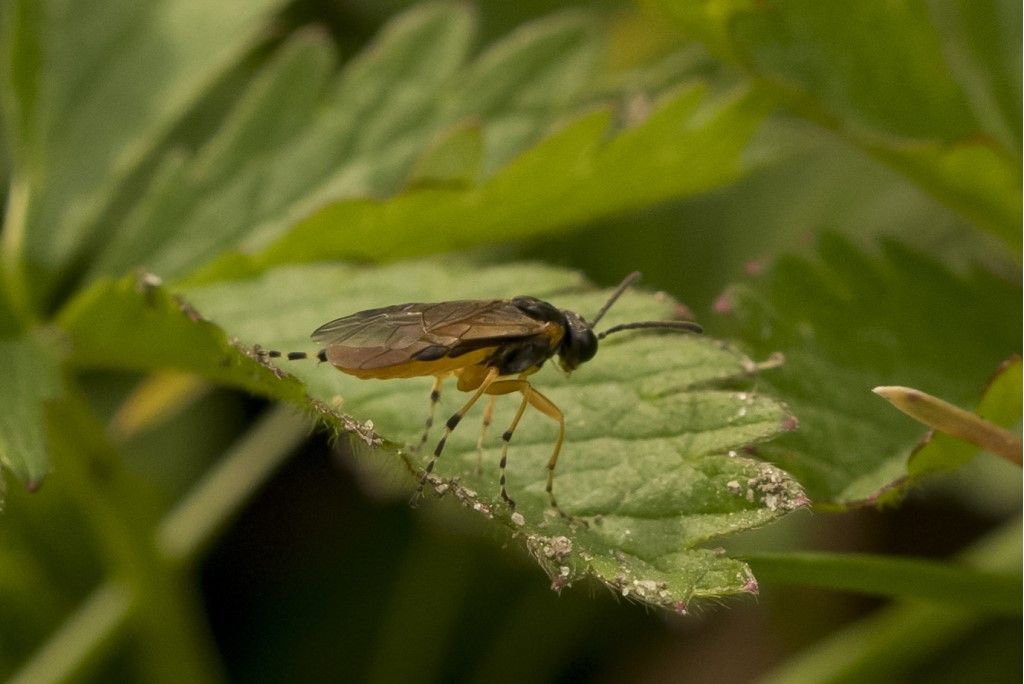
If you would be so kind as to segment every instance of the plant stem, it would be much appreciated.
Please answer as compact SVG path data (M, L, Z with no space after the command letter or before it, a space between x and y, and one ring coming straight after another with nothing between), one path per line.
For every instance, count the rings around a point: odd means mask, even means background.
M258 489L311 432L311 421L292 407L280 405L271 410L241 439L225 455L161 522L156 533L157 546L165 557L176 562L188 562L195 559L238 512Z
M132 594L123 583L108 581L93 592L79 608L50 638L13 677L10 684L33 684L37 682L65 681L73 673L80 678L84 679L122 635L132 609Z
M984 622L985 616L965 608L958 608L947 605L921 605L905 602L881 610L843 630L835 632L766 675L761 681L773 683L895 681L903 679L902 675L962 635L967 634ZM964 564L994 572L1007 572L1018 570L1020 566L1021 521L1017 519L985 537L959 558Z
M11 180L7 198L7 204L2 227L0 227L0 275L13 311L26 325L33 321L31 298L26 276L24 271L23 252L30 193L29 184L16 174Z
M77 677L94 651L98 651L127 622L132 625L141 648L137 653L145 680L155 682L202 682L219 680L219 669L189 582L156 551L152 534L158 511L155 504L125 471L119 457L107 443L102 424L93 416L90 408L66 379L68 391L64 398L48 406L49 432L55 467L59 467L96 532L109 565L110 581L125 588L130 604L126 612L113 614L95 609L92 599L73 616L63 631L86 637L77 647L83 660L66 659L56 663L68 668L55 679ZM43 652L54 647L50 641L42 647Z
M147 528L140 540L133 525L120 524L117 519L132 521L139 515L129 494L112 505L113 493L100 504L91 495L85 505L95 513L102 538L116 548L115 572L124 577L101 585L28 661L14 679L19 682L51 682L83 677L121 637L132 619L141 622L143 644L157 654L167 651L169 658L146 652L143 657L149 680L200 682L217 678L207 645L191 644L203 630L186 591L180 571L172 568L194 560L246 501L309 433L310 421L291 408L273 408L158 525L155 540ZM77 479L87 467L80 463L70 463L64 476ZM119 478L107 476L99 487L88 481L81 483L86 490L110 489L110 480ZM102 470L119 465L105 461ZM179 659L174 655L186 649Z
M1021 615L1021 578L1019 574L993 572L933 561L864 554L804 553L755 554L745 557L759 580L768 583L813 586L885 596L921 599L941 605L959 604L968 609L1013 615Z

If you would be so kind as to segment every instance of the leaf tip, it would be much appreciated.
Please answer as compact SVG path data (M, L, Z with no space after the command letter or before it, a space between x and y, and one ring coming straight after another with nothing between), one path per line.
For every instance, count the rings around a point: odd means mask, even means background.
M812 502L811 499L804 494L799 494L792 499L790 503L793 509L809 508Z

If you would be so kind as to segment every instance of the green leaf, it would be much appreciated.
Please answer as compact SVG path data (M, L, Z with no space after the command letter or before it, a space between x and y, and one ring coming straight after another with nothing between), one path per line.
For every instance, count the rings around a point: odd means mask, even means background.
M92 265L90 278L122 275L137 265L159 266L158 254L205 247L251 226L258 203L252 201L259 188L279 173L274 157L294 142L294 131L309 128L320 105L326 81L333 67L330 42L321 33L309 32L294 36L263 69L227 117L220 130L191 160L177 150L166 155L143 195ZM199 243L197 235L209 236Z
M360 435L369 443L378 444L379 439L344 415L310 397L299 382L264 364L248 348L242 347L221 328L208 321L180 296L171 294L150 276L117 280L101 280L77 295L58 315L56 323L66 335L69 353L67 361L73 369L94 368L139 371L174 369L196 373L216 382L307 408L334 429Z
M484 53L463 75L457 91L444 101L445 121L487 122L485 133L486 165L482 170L485 177L491 175L522 150L537 142L560 116L574 105L588 78L594 73L600 56L600 43L594 26L584 15L569 13L523 26Z
M0 340L0 412L0 507L2 509L4 469L8 469L31 489L38 487L50 469L44 423L44 402L55 397L60 391L60 378L57 362L42 339L27 336Z
M480 174L484 145L482 132L478 126L471 125L457 128L450 132L435 144L429 147L417 161L410 173L409 181L410 187L439 185L470 186L476 182Z
M969 141L959 141L951 144L937 143L878 145L865 144L865 148L897 170L903 172L940 201L969 219L979 226L997 235L1019 251L1020 244L1021 200L1020 187L1021 179L1011 160L1002 152L988 145Z
M806 502L798 485L781 470L746 456L746 446L770 438L794 422L783 406L770 398L741 389L755 366L747 358L713 340L681 334L625 334L607 339L597 357L567 379L550 366L530 379L566 413L567 437L554 483L561 507L589 523L565 521L549 511L545 490L546 466L558 430L552 420L534 411L528 412L515 434L509 454L508 486L523 520L513 519L498 495L499 435L519 403L514 399L498 400L494 424L477 473L478 406L451 437L428 490L442 492L516 531L559 588L591 574L633 600L681 610L694 598L756 592L756 584L745 565L703 546L717 537L771 521ZM240 345L313 352L309 332L327 320L362 309L404 301L509 296L528 292L592 316L608 294L587 289L577 275L554 268L519 264L496 267L451 261L405 263L378 270L335 264L274 269L256 279L188 289L183 292L196 309L238 338ZM145 295L123 282L95 288L60 317L69 337L73 361L84 366L159 367L173 365L273 396L294 396L299 384L288 376L280 381L226 341L213 324L193 322L160 289ZM417 442L427 412L430 379L359 380L319 363L281 361L287 371L301 380L311 406L334 424L360 429L378 453L367 456L390 459L414 486L426 460L402 445ZM604 320L608 323L670 317L680 309L671 299L632 292L623 297ZM454 410L467 398L450 385L442 394L442 416ZM178 337L191 325L191 342L161 350L161 339ZM125 325L140 316L147 317L146 325ZM287 383L284 391L271 386L272 382ZM115 341L126 353L113 353Z
M296 382L280 378L236 347L221 329L207 321L185 301L173 295L149 277L100 281L77 296L62 311L55 322L67 336L70 347L68 361L74 367L134 370L176 369L196 372L210 379L257 393L293 401L301 401L304 395Z
M19 173L30 179L31 200L24 245L25 256L49 281L87 245L97 219L119 187L200 95L253 45L270 14L284 3L279 0L232 0L214 5L193 1L128 4L106 0L86 0L68 12L62 3L48 1L32 15L18 14L16 28L24 33L16 66L17 89L13 92L20 128L31 131Z
M511 523L558 587L593 574L623 594L654 605L682 608L692 598L754 591L755 585L743 565L698 546L722 534L768 522L803 502L798 486L782 472L736 453L744 446L779 432L789 418L783 408L769 398L720 387L748 375L749 361L712 341L672 335L610 338L596 359L567 379L549 369L534 377L536 385L566 413L568 435L556 476L556 493L564 510L591 521L586 529L550 516L544 486L556 428L550 420L534 411L518 427L510 449L509 486L525 525ZM516 266L480 269L472 264L423 262L374 271L333 266L277 269L254 281L217 285L187 291L197 306L245 340L260 341L279 349L309 349L309 329L342 313L403 301L488 296L506 297L526 291L582 312L595 312L607 294L581 291L578 279L551 268ZM429 380L362 381L309 363L288 366L322 402L342 406L359 421L368 421L393 443L417 443L428 404ZM477 474L477 432L468 418L448 441L433 486L489 517L511 520L498 495L499 439L493 434L481 456L482 473ZM609 313L608 322L664 317L673 314L673 303L630 294ZM495 432L510 422L518 401L498 401L494 422ZM441 417L454 410L465 398L449 387L442 394ZM404 451L404 458L419 471L426 459ZM344 311L339 311L335 293L344 291Z
M843 503L872 502L896 482L907 484L907 460L925 431L871 394L872 387L885 384L902 384L927 390L960 405L971 405L998 363L1019 348L1020 311L1006 304L1020 299L1019 287L976 268L966 275L955 274L922 255L888 241L882 244L881 254L868 254L833 234L821 238L816 259L793 257L781 258L762 279L732 288L718 304L737 326L737 333L759 356L779 350L787 358L783 368L764 377L764 382L792 406L802 428L764 448L763 454L800 479L815 500Z
M743 172L740 155L763 114L758 100L748 94L711 103L701 87L682 90L663 102L645 122L608 140L609 115L601 111L582 117L520 156L482 186L465 190L434 188L413 190L387 202L353 200L331 204L303 220L279 240L250 255L235 254L218 260L195 276L197 281L221 279L260 271L276 264L348 258L390 260L467 247L484 243L528 237L674 197L700 193L733 180Z
M872 0L847 7L807 0L780 0L769 4L737 0L695 3L664 0L657 3L719 53L739 65L779 101L802 115L829 128L908 175L945 204L954 208L1017 249L1020 245L1021 200L1020 193L1020 7L1013 3L936 3L917 0L896 5L882 0Z
M385 198L437 171L428 167L456 163L455 177L492 172L539 138L573 107L596 62L597 42L589 24L575 14L525 26L466 65L474 27L473 15L461 4L430 4L416 7L388 24L374 43L335 76L328 75L333 49L324 35L298 35L267 66L223 126L193 159L170 154L125 228L107 245L92 275L120 275L138 264L165 277L182 275L224 250L261 246L285 233L294 222L341 198ZM467 127L479 128L481 148L438 148L437 141ZM456 152L473 157L438 163L438 156Z

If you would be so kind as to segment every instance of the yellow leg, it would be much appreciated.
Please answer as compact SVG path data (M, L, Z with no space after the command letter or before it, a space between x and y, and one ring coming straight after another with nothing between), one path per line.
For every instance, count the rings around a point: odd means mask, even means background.
M497 396L491 396L485 406L481 430L477 444L477 465L476 470L479 475L482 471L482 456L486 435L492 422L495 405L497 400Z
M471 397L460 410L451 416L446 422L443 434L436 447L432 457L425 469L416 492L413 498L413 503L418 502L422 495L422 491L428 478L432 472L444 448L448 437L464 416L487 390L494 381L498 374L498 368L492 368Z
M545 396L533 388L527 380L521 379L501 380L491 384L488 393L493 394L504 394L516 391L522 393L524 399L510 427L503 435L502 464L502 486L503 496L510 505L514 505L504 492L504 471L506 450L512 434L528 404L559 423L559 434L553 451L546 466L548 471L546 489L551 507L564 517L571 518L558 505L553 492L553 482L554 472L564 439L565 433L565 425L564 416L560 409Z

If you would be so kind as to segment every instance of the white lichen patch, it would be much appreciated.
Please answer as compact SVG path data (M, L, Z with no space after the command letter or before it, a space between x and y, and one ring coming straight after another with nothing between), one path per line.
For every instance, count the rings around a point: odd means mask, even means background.
M671 603L671 593L666 582L661 582L650 579L644 579L632 577L625 573L620 573L609 583L621 596L656 605L666 605Z
M552 589L556 591L571 585L574 575L573 565L570 561L573 555L574 544L571 539L565 536L548 537L543 535L530 534L525 537L527 548L548 574L552 582Z
M747 480L745 498L751 502L757 501L763 506L771 511L790 510L806 505L808 499L798 484L779 469L769 464L760 464L756 475Z
M564 561L572 552L573 546L572 542L568 537L562 536L558 536L549 539L549 542L543 546L541 550L545 557L560 562Z

